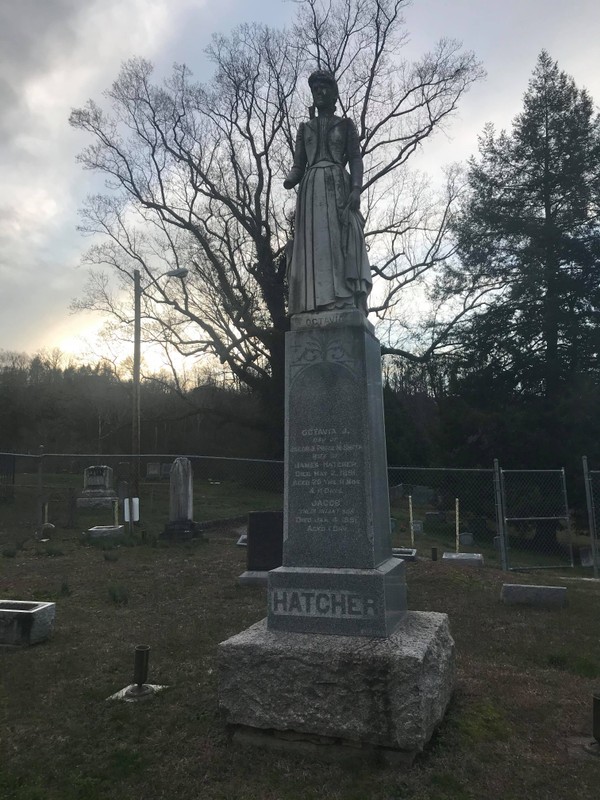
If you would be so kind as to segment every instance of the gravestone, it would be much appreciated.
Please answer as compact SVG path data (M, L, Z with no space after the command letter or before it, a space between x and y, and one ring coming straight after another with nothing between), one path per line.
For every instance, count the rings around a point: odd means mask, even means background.
M192 466L190 460L186 458L176 458L170 469L170 505L169 520L160 538L175 539L189 539L197 534L196 526L193 520L193 483Z
M454 647L445 614L407 612L404 561L392 556L379 345L366 318L359 311L338 311L293 316L286 343L285 469L283 551L283 566L268 572L267 618L219 645L220 702L229 725L294 732L295 736L318 736L391 748L415 756L429 739L448 706L454 683ZM368 699L369 712L359 698ZM375 689L373 675L380 676Z
M268 629L340 635L388 636L406 613L405 566L392 556L381 384L380 347L372 327L361 312L353 310L330 313L295 315L286 342L286 470L283 566L269 574Z
M247 562L246 571L238 577L238 583L243 584L266 584L269 571L281 566L282 562L283 532L283 511L263 511L249 513L248 517L247 546Z
M308 78L318 116L299 126L293 165L284 182L286 190L298 186L293 242L287 249L290 328L285 337L285 451L283 564L268 573L267 618L219 645L219 700L227 722L239 730L285 731L297 737L391 748L411 758L424 747L446 710L454 684L454 651L446 614L407 612L404 562L392 554L381 373L381 347L365 314L372 281L359 207L363 170L357 130L350 119L335 116L338 88L332 73L318 69Z
M161 476L161 466L159 462L148 462L146 466L146 479L159 479Z
M115 502L118 498L113 488L113 471L111 467L104 465L87 467L84 471L84 488L82 493L76 502L77 508L112 508Z
M161 463L160 468L160 477L163 479L170 479L171 470L172 464L170 463Z

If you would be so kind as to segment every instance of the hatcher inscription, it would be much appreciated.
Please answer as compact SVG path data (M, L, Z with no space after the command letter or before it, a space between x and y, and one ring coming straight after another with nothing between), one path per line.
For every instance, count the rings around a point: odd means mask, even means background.
M274 589L270 592L270 602L271 612L276 615L321 617L345 619L367 619L375 617L377 613L377 601L374 597L346 591L333 590L295 589Z
M338 428L305 428L300 431L299 443L290 447L290 476L291 486L295 491L295 500L292 519L296 525L304 526L307 533L342 532L350 526L359 525L359 516L352 502L353 492L361 486L362 465L359 459L363 446L351 440L351 431L342 426Z

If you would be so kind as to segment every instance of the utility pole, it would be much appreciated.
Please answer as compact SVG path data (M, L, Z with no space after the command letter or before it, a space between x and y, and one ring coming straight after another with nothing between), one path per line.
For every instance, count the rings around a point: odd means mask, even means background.
M134 280L134 342L133 365L132 420L132 464L129 497L139 497L140 459L140 369L141 343L141 294L140 271L136 269L133 274Z

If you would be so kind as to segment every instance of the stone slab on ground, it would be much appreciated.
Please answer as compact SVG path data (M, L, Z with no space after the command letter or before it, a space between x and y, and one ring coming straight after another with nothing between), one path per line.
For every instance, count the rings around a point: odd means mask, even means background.
M417 548L392 548L392 557L400 559L407 561L413 562L417 561Z
M541 607L561 608L567 606L567 587L553 586L523 585L519 584L503 584L501 591L501 599L504 604L511 605L515 605L520 604Z
M344 741L392 749L410 754L421 752L442 719L452 694L455 676L454 643L450 634L447 615L433 612L408 612L396 630L387 638L357 639L352 636L293 633L267 630L266 619L221 643L218 650L219 701L229 725L330 737Z
M260 585L267 586L268 576L268 571L260 570L247 570L238 576L238 583L242 585Z
M94 526L88 529L87 533L90 538L100 538L110 536L122 536L125 532L125 525L119 525L117 526Z
M482 554L474 553L463 553L443 552L442 561L459 565L464 565L480 567L484 566L484 559Z
M55 603L35 601L0 600L0 645L19 646L25 646L32 645L47 639L53 629L55 616Z

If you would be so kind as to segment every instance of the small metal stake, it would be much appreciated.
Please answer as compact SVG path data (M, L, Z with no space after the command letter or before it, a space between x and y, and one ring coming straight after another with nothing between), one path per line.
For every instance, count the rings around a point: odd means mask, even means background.
M437 547L432 547L431 550L431 560L433 561L437 561L438 551Z
M138 645L135 647L134 660L134 684L127 689L126 695L129 698L135 699L150 696L154 691L153 687L145 683L147 679L149 659L150 646L146 645Z

